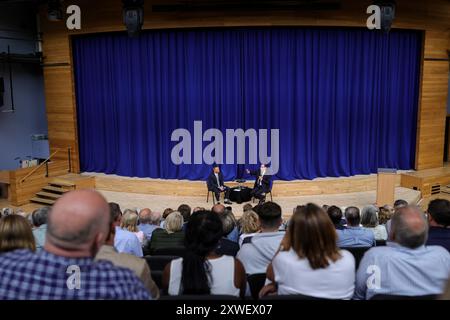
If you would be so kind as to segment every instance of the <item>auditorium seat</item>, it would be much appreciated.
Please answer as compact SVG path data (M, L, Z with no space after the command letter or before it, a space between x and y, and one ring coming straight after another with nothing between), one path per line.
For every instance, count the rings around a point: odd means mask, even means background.
M247 280L250 290L253 299L258 300L259 298L259 293L260 291L263 287L265 283L266 279L266 274L264 273L259 273L257 274L247 275Z
M163 255L159 256L145 256L145 259L150 267L152 278L155 282L159 288L162 288L162 277L165 266L173 260L179 258L179 256L167 255Z
M355 260L355 266L356 270L357 270L362 259L366 251L373 247L341 247L340 249L349 251L354 256Z
M270 295L260 298L260 300L266 300L264 301L271 300L315 300L330 301L331 299L320 298L316 297L309 296L298 294L294 295Z
M175 296L161 296L159 300L172 301L184 301L182 300L189 301L193 300L198 301L214 301L218 300L222 301L233 300L231 301L241 300L240 298L235 296L229 295L179 295Z
M387 241L385 240L376 240L376 246L386 246Z
M377 294L379 295L375 295L369 300L436 300L438 296L436 295L431 295L411 296L397 295Z
M171 248L163 248L155 249L152 254L152 256L173 256L182 257L185 255L186 249L183 247L175 247Z

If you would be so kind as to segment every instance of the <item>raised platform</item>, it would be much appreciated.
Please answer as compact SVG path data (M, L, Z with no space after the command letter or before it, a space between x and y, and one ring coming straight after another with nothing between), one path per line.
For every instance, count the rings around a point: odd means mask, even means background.
M83 175L94 176L96 181L96 188L102 190L109 191L155 195L182 196L195 196L206 195L206 183L202 181L172 180L151 179L143 178L132 178L101 174L86 173ZM276 180L273 184L273 197L283 197L336 194L361 192L372 191L376 190L377 182L377 174L359 175L351 177L329 178L319 178L312 180L282 181ZM396 187L400 186L400 173L397 176ZM232 187L238 184L234 182L226 182L226 185ZM245 185L252 187L254 181L247 181Z
M167 208L177 209L180 204L189 204L192 208L201 207L209 209L213 204L211 199L206 203L206 196L184 196L154 195L133 193L119 192L99 190L105 197L108 201L118 203L122 209L138 209L148 207L155 211L161 212ZM336 205L340 207L356 206L360 208L370 204L374 204L376 200L376 191L363 191L365 192L347 193L326 195L292 196L288 197L284 196L275 196L273 200L281 206L284 218L288 218L292 215L293 209L298 205L304 204L311 202L321 205L325 204L330 205ZM411 204L418 204L421 198L420 192L408 188L397 187L395 190L395 199L403 199L407 201ZM233 203L231 206L236 217L240 217L243 212L243 204Z
M404 173L401 174L401 186L412 189L421 191L423 197L426 198L430 197L431 195L438 194L445 189L448 184L450 184L450 166L445 166L440 168L439 168L416 171Z

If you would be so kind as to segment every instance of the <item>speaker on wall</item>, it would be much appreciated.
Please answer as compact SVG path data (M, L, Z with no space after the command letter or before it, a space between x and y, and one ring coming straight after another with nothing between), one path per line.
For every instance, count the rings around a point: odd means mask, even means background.
M4 78L2 77L0 77L0 107L4 105L4 90L5 92Z

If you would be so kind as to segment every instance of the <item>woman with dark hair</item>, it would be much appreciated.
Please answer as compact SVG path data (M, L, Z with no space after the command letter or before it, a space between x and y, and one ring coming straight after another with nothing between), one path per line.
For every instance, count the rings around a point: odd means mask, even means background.
M324 210L316 205L310 203L305 206L298 207L292 218L285 237L282 242L281 250L274 258L267 270L267 277L272 283L264 287L260 292L261 296L277 291L279 295L288 295L299 294L318 298L335 299L352 299L355 283L355 260L351 253L345 250L341 250L336 246L337 235L333 224Z
M36 251L36 246L35 239L33 235L31 227L27 219L19 215L14 214L3 217L0 221L0 254L11 251L23 249L27 249L32 251Z
M218 255L215 251L223 234L223 225L218 215L208 211L200 211L194 213L190 218L186 226L185 235L185 239L186 253L183 258L176 259L166 266L163 276L163 288L171 295L178 295L182 294L187 295L227 295L242 296L245 292L245 271L240 261L230 256Z

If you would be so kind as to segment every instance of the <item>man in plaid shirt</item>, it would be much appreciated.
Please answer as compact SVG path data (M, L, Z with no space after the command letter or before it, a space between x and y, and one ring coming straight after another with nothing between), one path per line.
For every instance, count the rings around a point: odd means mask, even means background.
M110 221L109 206L103 197L95 191L82 190L67 193L56 202L48 217L48 227L44 249L37 254L27 250L18 250L0 255L0 300L12 299L29 300L58 300L77 299L82 300L105 299L122 299L145 300L152 298L142 283L131 270L114 266L111 262L104 261L94 262L93 258L103 244L110 231L111 225Z

